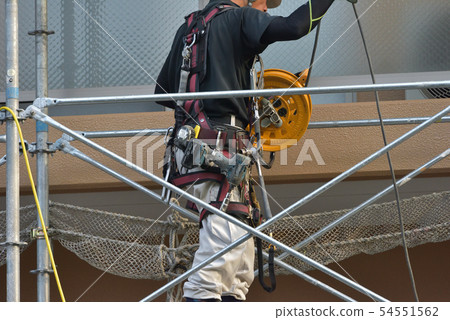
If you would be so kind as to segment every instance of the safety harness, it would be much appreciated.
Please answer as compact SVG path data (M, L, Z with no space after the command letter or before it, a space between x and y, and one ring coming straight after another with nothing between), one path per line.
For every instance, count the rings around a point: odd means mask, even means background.
M229 5L219 5L211 8L207 13L202 10L191 13L186 18L187 31L183 39L184 43L184 47L182 52L183 62L181 67L180 78L179 93L192 92L198 92L200 89L200 84L205 76L207 63L207 53L209 30L211 21L220 14L235 7ZM212 129L213 127L203 110L201 100L188 100L186 101L177 101L177 105L185 110L185 114L194 119L198 119L199 126L203 129ZM185 117L184 122L188 119Z
M239 130L221 127L215 127L203 110L202 101L193 99L185 101L177 101L177 107L175 111L175 127L167 147L166 160L169 164L164 175L171 183L180 188L211 181L217 182L220 186L216 200L209 204L219 209L224 209L224 201L226 205L225 212L243 222L254 227L258 226L262 220L260 209L253 186L250 182L249 175L238 185L231 185L224 174L215 168L207 168L201 171L182 174L178 171L173 152L173 146L180 148L189 156L187 148L176 143L177 132L190 121L197 124L195 131L195 139L216 142L210 147L219 149L225 156L231 158L233 152L238 152L248 147L250 142L249 133L244 130ZM184 45L182 52L183 60L180 73L179 93L196 92L200 91L200 84L206 75L208 39L211 21L220 14L236 7L229 5L219 5L207 10L195 11L186 17L186 32L183 39ZM260 281L264 289L270 292L274 290L276 285L273 267L273 248L270 254L270 273L271 287L264 284L262 269L262 255L261 242L258 238L258 258L260 262ZM240 188L244 197L243 202L230 202L229 197L231 192L234 187ZM202 228L202 222L211 212L204 209L200 212L199 227ZM188 201L186 207L194 211L199 211L195 203Z
M179 93L200 91L200 84L206 75L208 39L210 24L213 19L222 13L236 7L229 5L218 5L206 10L195 11L186 17L186 32L183 39L184 45L182 52L183 60L180 73ZM174 139L179 128L189 122L195 122L199 127L195 138L216 143L210 147L214 148L220 145L224 154L228 156L228 150L236 152L243 149L248 145L249 137L247 131L227 128L223 127L219 128L215 127L203 110L202 101L193 99L185 101L177 101L178 107L175 112L176 123L173 135ZM212 168L206 171L194 172L182 175L175 170L169 177L170 182L180 188L209 181L216 182L221 186L216 200L209 204L219 209L231 190L226 177ZM248 224L253 224L249 208L254 204L249 201L243 202L229 202L226 213ZM203 220L210 212L204 209L200 213L199 225L201 229ZM197 206L188 200L187 208L197 211ZM170 167L176 168L175 162ZM242 184L239 188L246 188ZM175 157L171 156L173 162Z

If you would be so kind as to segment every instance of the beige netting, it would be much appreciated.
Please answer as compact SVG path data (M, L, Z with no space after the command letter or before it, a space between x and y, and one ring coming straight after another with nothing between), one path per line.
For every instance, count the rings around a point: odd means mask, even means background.
M127 278L161 280L170 278L190 268L194 253L198 246L198 223L189 222L174 211L165 222L56 203L51 203L50 208L51 233L54 240L58 240L62 245L93 266L104 271ZM339 261L360 253L374 254L388 250L402 244L395 201L370 206L349 219L314 242L301 249L302 253L322 264ZM413 247L424 243L450 240L450 192L441 192L408 199L401 202L402 213L405 225L407 245ZM307 237L345 214L348 210L337 211L283 218L273 226L274 237L288 246L293 247ZM30 230L36 227L36 214L34 206L21 208L21 241L31 242ZM312 268L295 258L290 257L285 261L300 270L305 271ZM0 213L0 242L5 242L5 211ZM6 250L2 248L0 254L0 265L5 263ZM277 273L285 273L285 269L277 269Z

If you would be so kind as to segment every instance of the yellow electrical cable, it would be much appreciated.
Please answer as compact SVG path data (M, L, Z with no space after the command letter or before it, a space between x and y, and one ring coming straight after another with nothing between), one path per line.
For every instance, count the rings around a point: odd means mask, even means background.
M25 146L22 131L19 122L14 112L10 108L6 107L1 107L0 110L5 110L9 112L13 117L17 127L19 134L23 151L23 153L31 185L38 212L44 235L51 262L58 288L61 298L62 302L66 302L57 271L47 232L40 205L38 199L33 177L32 175L30 166Z

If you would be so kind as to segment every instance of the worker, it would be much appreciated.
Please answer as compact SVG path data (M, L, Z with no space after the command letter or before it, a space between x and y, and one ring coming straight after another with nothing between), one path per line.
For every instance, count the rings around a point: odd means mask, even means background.
M257 55L261 53L273 42L299 39L311 32L335 0L309 0L286 17L268 15L267 10L279 6L282 0L211 0L204 9L187 17L186 21L177 31L169 54L157 79L155 94L170 93L243 90L251 88L250 71ZM224 189L229 191L230 204L225 212L251 225L257 225L258 215L257 205L250 194L252 190L248 172L240 185L232 189L223 177L204 167L193 168L187 164L192 158L187 150L173 143L182 129L197 127L195 135L198 139L204 139L211 148L218 147L216 142L227 136L219 150L226 152L232 145L237 149L232 151L238 153L250 134L244 130L254 121L249 98L212 98L205 100L177 101L173 99L159 103L175 110L175 124L172 141L166 151L168 166L173 165L169 180L177 186L186 187L188 192L203 201L219 208L224 199ZM254 277L254 239L249 239L190 276L184 285L184 298L188 301L244 301ZM200 216L199 247L194 257L193 266L197 265L247 233L242 228L189 202L188 207L199 212ZM197 43L199 48L192 50ZM200 25L195 24L198 19Z

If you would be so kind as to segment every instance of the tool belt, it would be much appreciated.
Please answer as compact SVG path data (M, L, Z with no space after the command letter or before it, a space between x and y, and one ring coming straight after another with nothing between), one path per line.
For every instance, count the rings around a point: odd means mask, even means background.
M189 170L194 168L204 161L197 160L203 157L194 154L199 151L200 145L208 145L210 150L214 150L213 153L207 152L211 156L215 151L220 160L210 160L206 158L206 164L212 161L220 167L201 166L202 171L189 172L185 175L178 172L170 177L170 182L180 188L184 188L193 184L200 184L209 181L217 182L220 186L217 198L209 204L220 209L221 205L233 187L239 187L244 197L241 201L245 201L245 203L235 202L230 202L224 211L245 223L249 225L255 225L252 220L254 213L257 213L258 222L259 224L259 206L254 204L252 200L257 197L246 196L252 188L248 187L248 183L249 172L243 173L239 167L246 164L241 163L246 157L238 152L245 149L249 146L249 133L241 128L224 124L220 124L214 129L201 128L199 132L195 132L197 136L194 140L192 129L184 129L185 131L176 136L175 146L176 146L185 152L181 165ZM202 225L202 220L211 213L205 209L200 212L200 228ZM193 203L188 201L186 208L199 212L197 206ZM194 146L186 141L192 141L197 147ZM250 208L256 208L254 209L250 214ZM222 168L218 163L226 166Z
M221 146L222 150L228 150L232 152L236 152L245 148L249 146L250 138L249 133L242 129L238 131L225 126L221 127L215 127L219 129L201 129L201 130L198 136L198 139L202 140L212 147Z

